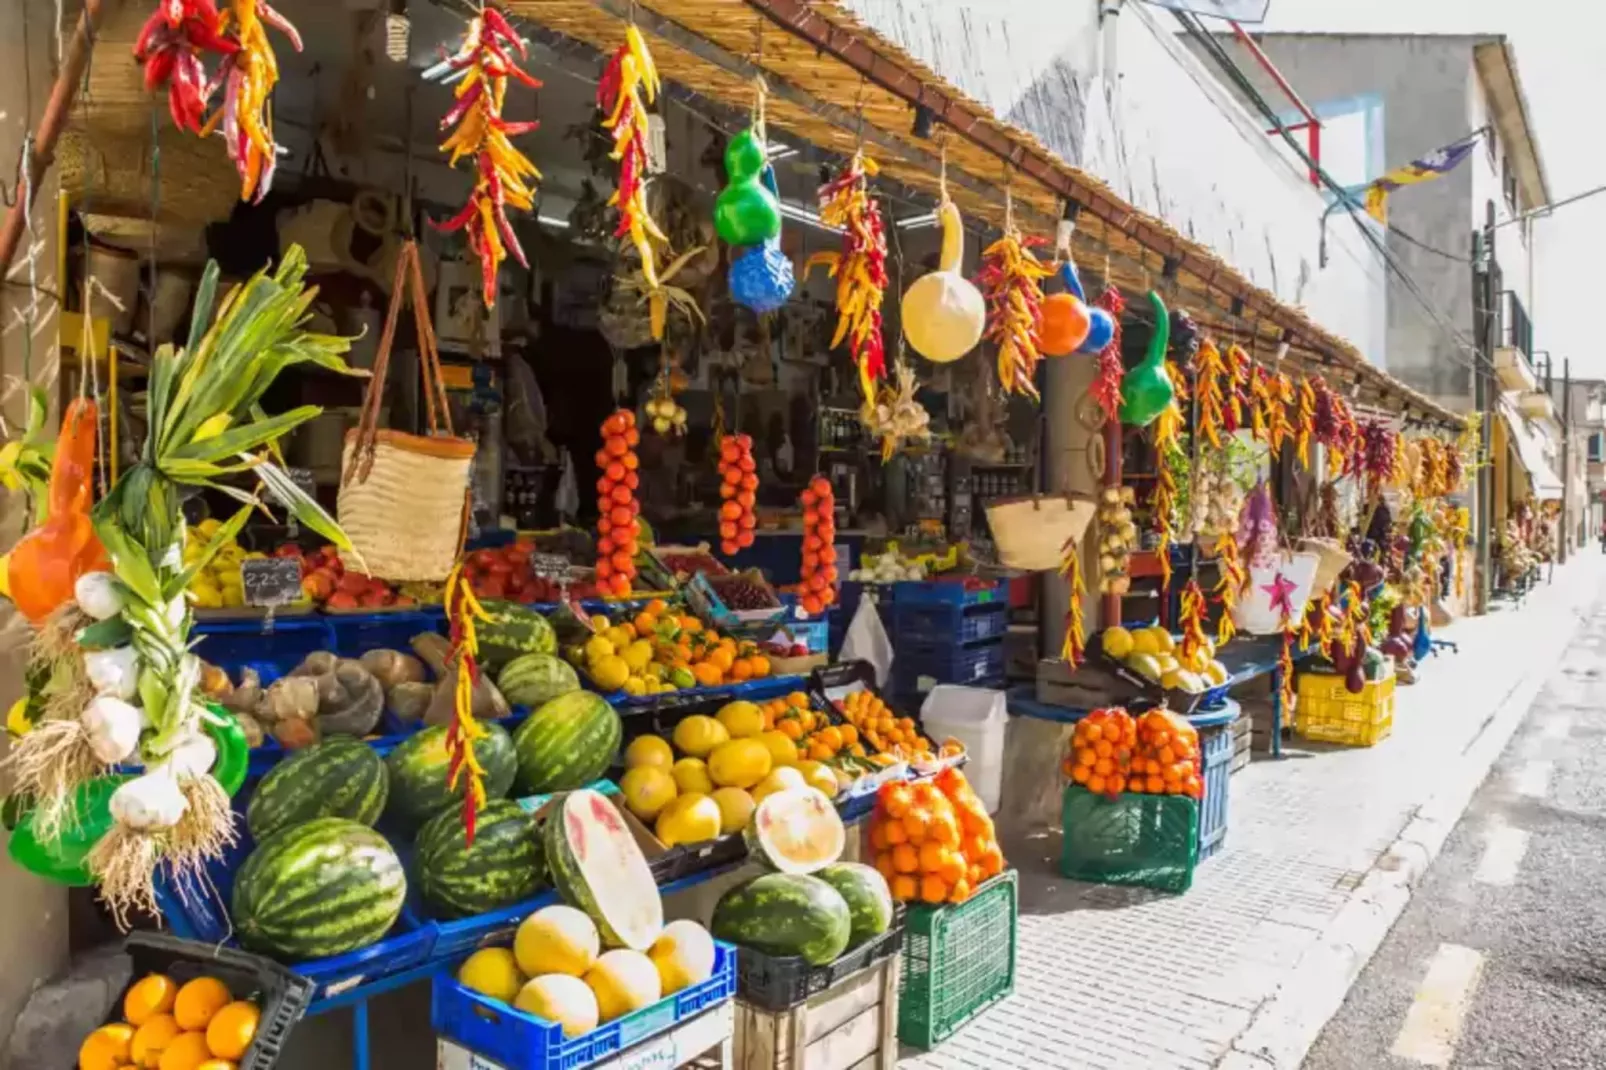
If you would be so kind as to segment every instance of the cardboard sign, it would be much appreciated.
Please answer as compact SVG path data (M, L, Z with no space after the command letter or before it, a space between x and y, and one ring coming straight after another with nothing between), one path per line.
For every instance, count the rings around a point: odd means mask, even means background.
M302 599L301 560L293 557L241 561L241 576L245 603L250 606L271 607L287 605Z

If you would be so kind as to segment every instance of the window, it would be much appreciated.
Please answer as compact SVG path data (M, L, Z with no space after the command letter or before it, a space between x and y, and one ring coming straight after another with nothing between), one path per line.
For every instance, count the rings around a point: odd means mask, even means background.
M1598 463L1606 461L1606 433L1597 431L1590 434L1588 441L1588 460L1593 463Z

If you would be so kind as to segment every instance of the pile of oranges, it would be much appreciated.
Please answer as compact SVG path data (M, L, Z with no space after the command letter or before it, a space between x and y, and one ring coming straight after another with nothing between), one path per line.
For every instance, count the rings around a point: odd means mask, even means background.
M722 635L717 630L705 627L697 617L688 613L677 613L663 601L655 599L648 603L631 621L630 626L638 637L652 643L652 663L691 673L696 686L709 687L766 678L772 672L770 661L754 643Z
M800 606L809 615L818 615L837 601L837 571L834 544L835 529L834 490L825 476L815 475L800 495L804 535L801 567Z
M637 519L640 509L635 493L639 485L639 459L634 449L639 443L640 437L633 411L622 409L614 412L602 423L603 447L595 456L601 474L597 484L599 510L596 577L599 590L620 598L629 595L637 570L635 559L638 548L639 527Z
M901 901L918 901L932 904L965 902L982 882L1002 872L1004 861L992 821L984 805L958 769L948 768L929 781L888 783L880 789L869 829L876 869L887 879L893 897Z
M758 482L750 435L726 435L721 441L718 469L722 477L720 523L721 550L727 556L731 556L754 542L756 491Z
M826 763L840 755L867 757L867 751L857 728L851 724L834 724L828 716L813 709L806 695L800 691L760 705L765 730L776 730L795 744L799 758Z
M251 1001L235 1000L226 983L214 977L199 977L180 986L165 974L150 974L131 986L123 999L123 1021L99 1027L85 1039L79 1051L78 1070L123 1070L129 1066L152 1070L235 1070L255 1038L260 1018L259 1008Z
M1150 710L1135 719L1120 707L1094 710L1078 723L1062 765L1063 775L1092 792L1113 798L1125 792L1186 795L1196 800L1203 797L1198 732L1184 720L1163 709Z
M912 759L930 756L933 744L920 733L913 719L906 717L899 718L881 698L869 690L857 690L836 701L835 705L848 726L855 728L866 744L874 752Z

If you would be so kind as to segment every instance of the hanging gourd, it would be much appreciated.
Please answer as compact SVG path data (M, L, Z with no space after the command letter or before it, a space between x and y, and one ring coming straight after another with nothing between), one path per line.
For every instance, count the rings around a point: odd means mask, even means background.
M1124 375L1121 386L1119 418L1124 423L1135 426L1145 426L1159 416L1172 402L1175 395L1173 386L1165 367L1165 357L1170 337L1170 316L1162 300L1156 292L1150 290L1149 297L1155 316L1154 331L1145 357L1141 363Z
M778 238L781 228L780 199L763 183L763 174L768 165L766 148L760 129L751 127L736 134L727 145L724 155L728 183L716 198L714 215L715 229L720 239L733 247L754 246Z
M1040 349L1047 356L1054 357L1067 356L1077 352L1087 341L1093 326L1093 314L1096 310L1108 320L1108 314L1091 308L1086 304L1073 260L1068 250L1058 272L1066 290L1045 297L1042 310L1042 321L1040 333Z
M56 445L48 491L48 516L42 524L22 537L7 557L9 595L25 618L37 625L74 597L75 584L81 575L110 568L103 546L95 533L90 516L97 431L97 406L93 399L77 398L67 408Z
M1068 253L1060 271L1060 276L1070 294L1087 308L1088 332L1074 352L1087 355L1099 355L1115 340L1118 312L1113 312L1106 306L1107 302L1093 303L1088 302L1074 262ZM1113 293L1113 287L1106 291Z
M902 319L905 338L910 346L923 357L937 363L952 362L962 357L977 345L985 328L987 311L985 301L979 290L961 274L964 239L963 223L958 208L948 197L944 186L937 213L942 229L942 246L938 269L916 280L907 290L902 300Z

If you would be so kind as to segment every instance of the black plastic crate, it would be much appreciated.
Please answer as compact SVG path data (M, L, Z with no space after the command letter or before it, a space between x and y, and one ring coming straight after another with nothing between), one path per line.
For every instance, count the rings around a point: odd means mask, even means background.
M784 1012L802 1004L856 973L899 952L904 944L905 908L899 903L887 932L848 952L826 965L812 966L798 956L771 956L749 948L740 948L737 960L737 998L748 1004L770 1012Z
M202 976L214 976L225 983L235 1000L251 1000L262 1012L254 1040L238 1064L238 1070L267 1070L276 1066L292 1030L310 1004L316 988L315 983L266 958L231 948L182 939L162 932L134 932L125 941L125 951L133 963L130 981L107 1014L107 1024L121 1021L123 1001L129 988L149 974L162 973L180 985Z

